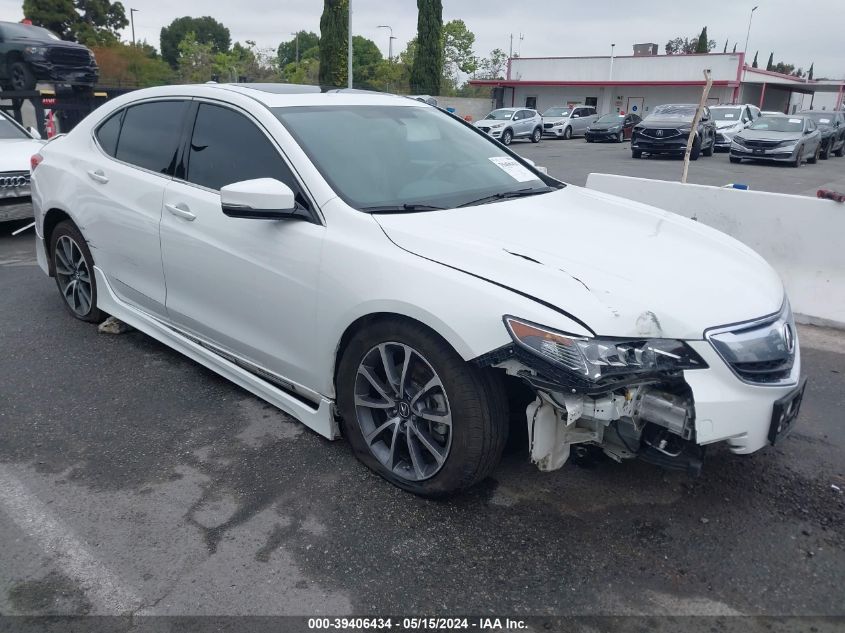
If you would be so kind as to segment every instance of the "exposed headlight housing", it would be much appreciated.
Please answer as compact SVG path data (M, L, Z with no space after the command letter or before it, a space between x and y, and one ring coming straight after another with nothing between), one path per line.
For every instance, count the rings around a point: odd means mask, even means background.
M47 47L37 46L28 46L23 49L29 55L37 57L41 57L45 56L47 51Z
M708 368L707 364L695 351L682 341L673 339L599 338L584 337L561 332L510 316L504 316L504 322L515 344L559 368L567 370L588 381L595 382L608 378L667 371L675 371Z

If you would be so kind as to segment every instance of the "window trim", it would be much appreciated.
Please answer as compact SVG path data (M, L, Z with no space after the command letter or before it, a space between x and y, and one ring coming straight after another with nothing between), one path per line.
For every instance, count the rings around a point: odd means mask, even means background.
M244 116L257 127L269 141L292 175L301 193L306 199L309 204L310 208L304 210L309 214L311 223L325 226L325 219L321 209L316 203L315 197L306 185L304 180L280 145L267 128L248 111L236 105L229 102L207 97L194 97L188 111L188 119L183 128L179 146L177 150L178 154L176 163L177 168L184 167L186 178L188 173L189 153L189 148L197 118L199 106L203 103L225 108ZM172 181L218 195L220 191L174 176L170 177Z
M96 133L100 128L104 124L115 114L120 111L121 121L120 130L118 136L118 146L125 118L126 111L130 108L139 105L156 102L163 102L184 101L188 104L187 112L191 111L191 97L168 96L166 97L155 97L137 100L123 106L111 112L94 127L91 132L91 137L94 144L97 149L104 157L117 163L143 172L157 176L166 180L173 180L173 175L154 171L138 165L124 161L108 154L100 144L97 138ZM180 134L184 134L185 122L184 118L181 124ZM181 149L177 144L177 157Z

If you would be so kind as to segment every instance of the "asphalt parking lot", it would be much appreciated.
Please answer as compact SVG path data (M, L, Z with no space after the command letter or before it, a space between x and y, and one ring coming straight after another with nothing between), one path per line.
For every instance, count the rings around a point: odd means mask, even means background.
M35 265L31 232L10 238L10 225L0 225L0 500L0 615L113 614L156 615L474 614L543 616L536 630L560 630L553 617L622 615L772 616L759 630L835 630L842 620L803 620L792 628L779 628L780 616L845 616L845 427L845 333L815 328L800 329L804 367L810 381L799 426L781 445L744 458L715 446L699 479L640 463L586 462L545 475L526 462L525 447L515 443L491 478L470 492L447 501L425 501L397 490L361 466L343 441L328 442L256 398L142 334L107 335L66 315L53 283ZM681 172L679 160L631 158L626 145L587 144L577 139L511 146L565 180L582 185L591 170L675 180ZM744 182L756 189L806 194L843 178L845 157L799 168L729 163L724 153L692 163L689 181L706 184ZM704 630L727 630L708 619ZM746 621L741 630L758 630Z

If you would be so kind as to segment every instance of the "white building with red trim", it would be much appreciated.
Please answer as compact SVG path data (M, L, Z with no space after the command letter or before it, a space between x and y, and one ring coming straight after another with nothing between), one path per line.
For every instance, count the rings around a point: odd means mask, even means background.
M509 60L505 79L471 80L472 85L499 88L493 92L499 107L522 106L542 111L549 107L574 104L595 105L600 113L615 112L633 112L645 117L654 106L666 103L698 103L705 83L704 70L710 69L712 84L707 103L751 103L764 110L787 111L810 106L815 92L835 93L835 107L841 107L843 100L843 81L812 81L746 66L744 53L716 53L642 56L561 57L513 58Z

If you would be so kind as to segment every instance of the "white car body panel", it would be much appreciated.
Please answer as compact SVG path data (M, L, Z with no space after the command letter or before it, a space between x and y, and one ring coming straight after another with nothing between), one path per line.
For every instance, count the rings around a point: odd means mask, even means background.
M386 312L416 320L438 333L468 362L512 344L501 317L506 314L577 336L658 337L685 339L710 366L683 373L695 399L697 443L726 440L734 452L751 452L765 445L774 401L795 388L801 374L798 351L790 382L773 386L750 385L739 380L703 335L706 329L777 313L785 300L781 281L764 260L744 245L712 229L664 211L571 185L552 193L458 209L394 215L370 215L351 208L336 193L268 107L323 104L430 107L413 100L390 96L338 93L270 94L238 86L169 86L130 93L109 102L67 136L49 144L32 180L39 266L50 273L43 233L46 212L57 208L70 216L87 239L95 261L99 307L283 409L325 437L338 436L334 415L336 353L346 330L359 319ZM231 219L221 212L219 192L127 165L104 154L93 140L93 129L111 113L131 102L161 97L216 100L249 113L281 149L314 207L315 222Z
M0 139L0 172L30 171L30 158L44 145L43 141L32 139Z

